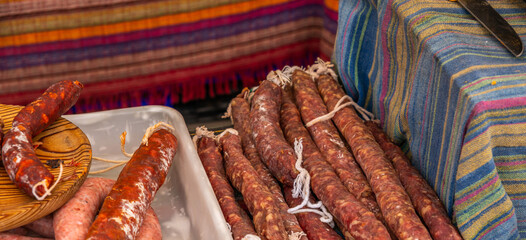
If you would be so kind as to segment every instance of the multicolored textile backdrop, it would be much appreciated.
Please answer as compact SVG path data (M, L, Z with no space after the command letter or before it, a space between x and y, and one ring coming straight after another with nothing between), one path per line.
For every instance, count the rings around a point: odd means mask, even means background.
M437 191L460 230L465 239L509 239L526 238L526 56L515 58L470 15L456 2L444 0L340 0L338 20L338 32L333 60L339 68L341 79L348 93L359 103L375 113L390 136L405 147L412 158L413 163ZM522 0L488 0L490 4L511 24L526 43L526 3Z
M319 56L331 56L337 25L338 0L154 0L150 1L128 0L69 0L0 0L0 102L6 104L27 104L51 84L64 79L78 80L86 85L73 112L85 112L133 106L156 104L169 105L238 91L242 88L256 85L272 69L286 65L306 65L311 63Z

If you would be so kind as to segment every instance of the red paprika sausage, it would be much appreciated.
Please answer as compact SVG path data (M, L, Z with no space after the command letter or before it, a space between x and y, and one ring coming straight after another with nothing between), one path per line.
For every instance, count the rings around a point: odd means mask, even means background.
M104 201L103 205L97 217L89 229L86 239L133 239L136 237L145 215L157 191L164 182L169 169L175 156L177 145L177 139L171 132L165 129L159 129L152 134L148 139L146 143L142 143L122 170L117 180L109 194Z
M462 238L456 228L452 223L441 201L434 190L421 175L417 169L412 166L410 161L400 148L394 144L376 123L372 121L367 121L366 124L385 153L388 158L393 164L401 181L412 201L413 205L424 221L428 228L434 240L461 240Z
M1 234L0 232L0 240L51 240L51 238L44 238L27 236L11 233L2 232Z
M53 214L53 227L56 240L82 240L86 237L88 230L99 210L105 198L110 192L115 180L97 177L88 177L73 197Z
M38 158L35 153L32 142L32 138L46 128L75 104L83 87L83 85L77 81L62 81L52 85L38 98L23 108L15 117L11 128L4 137L2 148L2 160L5 168L10 178L16 186L27 194L36 198L45 197L46 191L54 181L54 177ZM35 193L32 192L36 186ZM44 184L39 186L36 184Z
M137 235L136 240L161 240L162 238L162 231L160 223L158 218L153 208L149 207L147 211L141 226Z
M311 188L316 195L333 215L336 220L340 222L351 235L357 240L390 239L389 233L386 227L376 218L374 214L370 211L360 202L348 190L342 183L334 170L323 157L304 126L297 108L291 108L283 112L281 121L283 130L289 143L293 145L295 141L302 141L303 149L302 153L303 159L303 165L310 175L311 183Z
M309 240L340 240L343 238L330 227L327 223L321 222L320 217L318 214L307 212L303 213L297 213L296 216L301 226L305 231ZM293 198L292 193L292 188L288 187L284 187L284 192L285 198L288 204L292 207L299 206L302 202L302 198ZM309 199L310 202L316 202L312 194Z
M227 129L225 133L220 136L219 140L223 150L223 154L225 162L225 169L228 177L233 186L241 192L245 203L253 217L253 222L256 230L259 236L265 239L272 240L276 240L280 239L284 240L289 239L279 211L272 194L262 181L248 160L244 157L241 145L241 141L238 135L232 133Z
M252 137L260 156L273 175L285 186L293 186L294 180L298 174L295 164L296 160L294 151L290 145L286 141L280 128L279 120L281 101L281 89L275 84L270 81L264 80L255 92L251 102L250 125L252 129Z
M223 165L223 158L215 140L212 137L202 136L196 140L197 151L220 206L225 219L230 226L234 240L241 240L248 235L258 236L257 235L251 220L245 211L240 207L236 201L234 191L228 181Z
M23 226L23 227L28 229L43 237L50 238L54 238L53 221L53 215L51 214L46 216L45 216L30 223Z
M307 240L307 237L302 234L303 231L296 217L288 212L289 207L285 200L280 186L268 169L263 163L258 153L254 143L251 137L252 131L249 120L250 108L249 103L243 97L236 97L230 102L231 114L235 130L237 130L242 143L243 150L245 157L249 160L261 179L269 189L273 195L277 205L280 209L280 213L284 221L285 227L289 235L303 235L300 239Z
M355 157L368 179L384 217L389 226L394 232L399 239L431 239L429 232L423 224L413 208L411 201L400 181L397 173L370 131L365 125L363 121L351 107L345 107L337 112L332 119L350 146ZM345 94L334 79L328 75L323 74L316 80L318 89L329 110L333 110L337 103Z
M346 147L344 142L341 138L338 131L331 121L321 121L307 128L316 144L327 161L333 168L346 188L376 216L380 221L385 222L375 198L375 196L367 180L360 167L356 162L353 156ZM325 105L317 92L316 87L309 74L302 71L295 71L292 77L296 102L300 111L301 116L304 122L307 123L318 117L327 114L327 110Z

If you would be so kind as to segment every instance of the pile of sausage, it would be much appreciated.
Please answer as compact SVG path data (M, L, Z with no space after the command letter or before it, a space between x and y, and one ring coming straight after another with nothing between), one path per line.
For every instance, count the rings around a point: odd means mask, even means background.
M162 239L161 227L154 211L150 206L157 191L163 185L176 153L178 142L170 126L160 123L147 130L148 134L121 171L116 181L102 178L88 178L68 202L53 213L32 223L0 233L0 239L94 239ZM69 109L76 101L83 86L78 81L63 81L52 85L37 99L23 108L14 118L12 128L7 131L2 142L2 162L10 178L18 188L30 196L40 200L53 192L51 185L61 181L53 176L36 155L33 147L32 138L46 128ZM4 122L0 121L0 131Z
M112 189L115 181L111 179L90 177L83 184L71 199L64 205L53 213L26 225L0 233L0 239L23 240L35 240L54 239L73 240L77 239L82 240L86 238L90 226L99 212L104 200ZM159 221L152 207L148 209L136 239L141 239L145 240L154 239L162 239L161 228Z
M246 90L230 101L229 113L235 130L227 129L221 136L210 133L196 135L196 148L234 239L250 239L255 236L266 239L462 239L434 190L413 166L402 150L389 139L377 123L360 119L352 105L339 110L329 119L316 122L306 127L306 123L326 115L337 107L337 103L346 93L330 74L317 74L297 68L288 77L287 81L276 82L269 79L262 81L253 93ZM296 206L304 200L292 196L292 190L299 173L297 162L299 157L301 165L310 174L311 203L319 199L334 218L335 228L321 221L319 215L312 213L291 214L286 210ZM302 143L301 157L296 155L294 145Z

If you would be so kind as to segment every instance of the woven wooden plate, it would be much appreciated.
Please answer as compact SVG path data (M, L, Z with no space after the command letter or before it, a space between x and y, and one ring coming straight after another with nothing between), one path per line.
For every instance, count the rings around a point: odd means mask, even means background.
M0 165L0 231L4 231L24 225L53 212L70 199L86 179L91 162L92 152L91 146L89 141L85 134L76 126L64 118L60 118L33 139L34 143L38 141L43 143L35 151L44 164L49 160L62 159L67 166L73 161L78 165L64 167L63 178L76 174L67 181L62 181L53 189L52 194L42 201L38 201L19 190L12 182L9 178L4 168ZM0 117L5 121L4 135L12 124L12 120L22 107L18 106L0 104ZM45 164L57 180L59 173L59 167L52 169Z

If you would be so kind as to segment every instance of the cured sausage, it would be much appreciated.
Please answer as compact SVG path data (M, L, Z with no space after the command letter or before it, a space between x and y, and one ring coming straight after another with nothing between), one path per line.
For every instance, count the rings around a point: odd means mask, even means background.
M303 159L303 165L310 175L311 186L313 191L338 221L342 223L346 230L357 240L364 239L390 239L389 233L386 227L376 218L374 214L370 211L360 202L348 190L342 183L334 170L323 157L318 148L312 140L308 131L304 126L297 108L292 108L288 111L283 111L281 123L284 132L288 142L293 145L295 141L302 141L303 149L302 153Z
M54 177L50 172L37 157L33 148L32 138L46 128L75 104L83 87L81 83L77 81L62 81L52 85L38 98L23 108L15 117L13 121L12 128L5 134L2 147L2 160L5 168L10 178L16 186L27 194L41 200L47 196L50 186L54 182Z
M23 226L23 227L28 229L43 237L50 238L54 238L53 221L53 215L51 214L46 216L45 216L30 223Z
M91 177L86 179L83 184L71 199L53 214L53 227L56 240L82 240L86 237L88 230L99 210L105 198L110 192L115 180L97 177L92 179Z
M260 157L271 172L284 186L293 186L294 180L299 173L295 166L296 159L292 148L286 141L280 128L279 120L281 101L281 91L280 87L270 81L264 80L255 92L251 102L250 123L252 130L252 136Z
M52 240L51 238L47 238L33 237L10 233L2 232L4 233L0 233L0 240Z
M378 142L388 158L393 164L397 172L402 183L409 195L415 208L422 218L427 226L434 240L458 240L462 239L458 231L451 221L441 201L434 190L421 175L417 169L412 166L410 161L400 148L394 144L376 123L368 120L365 124L373 134L377 142Z
M261 179L269 189L273 196L280 210L280 213L284 221L285 227L289 236L289 235L304 235L298 239L308 240L304 234L301 234L303 231L296 217L288 212L289 207L284 198L281 188L266 166L263 163L258 153L254 143L251 137L252 131L249 120L250 108L249 104L245 98L240 97L236 97L230 102L231 116L234 127L238 132L242 145L245 157L249 160Z
M333 168L346 188L376 216L380 221L385 222L375 198L375 196L367 180L360 167L356 162L353 156L349 151L340 136L338 131L331 121L321 121L307 128L316 144L327 161ZM292 79L294 86L295 99L304 122L309 122L316 118L327 114L327 110L323 101L319 96L311 77L306 73L302 71L296 71L293 75ZM290 104L294 104L290 98Z
M270 240L289 239L281 216L271 193L262 181L248 160L244 157L241 145L241 141L238 135L231 133L236 131L232 129L227 129L223 134L219 136L219 141L222 146L226 173L233 186L240 191L243 196L244 201L253 217L254 226L260 237Z
M157 191L164 182L168 171L175 156L177 145L177 139L169 130L161 128L153 132L146 142L142 143L122 170L117 180L109 194L106 198L98 215L89 230L86 239L134 239L138 232L147 210L151 203ZM148 128L147 132L151 132Z
M394 168L385 155L372 134L365 125L360 117L356 114L355 110L349 107L345 107L337 112L332 119L350 146L355 157L368 179L384 217L389 226L394 232L399 239L431 239L429 232L420 220L413 207L410 199L401 183L399 178ZM328 109L333 110L340 98L346 95L333 78L325 74L321 74L316 80L318 89ZM310 85L314 84L311 80Z
M309 240L340 240L343 238L330 227L327 223L321 222L320 217L318 214L307 212L302 213L297 213L296 216L301 226L305 231ZM301 204L302 200L301 198L294 198L292 195L292 188L288 187L284 187L284 192L285 198L288 204L292 207L296 206ZM314 197L310 196L309 201L314 203L315 201Z
M4 122L2 118L0 118L0 144L2 143L3 137L4 136L3 132L4 126ZM0 161L0 166L3 166L3 161ZM0 158L1 156L1 150L0 152Z
M225 219L230 226L234 240L240 240L249 235L257 236L257 234L251 220L245 211L240 207L236 201L234 191L228 181L223 165L223 158L215 140L211 137L201 135L196 141L197 152L213 189L222 211Z
M153 208L149 207L147 211L141 226L137 235L136 240L161 240L162 238L162 231L160 223L158 218Z

